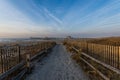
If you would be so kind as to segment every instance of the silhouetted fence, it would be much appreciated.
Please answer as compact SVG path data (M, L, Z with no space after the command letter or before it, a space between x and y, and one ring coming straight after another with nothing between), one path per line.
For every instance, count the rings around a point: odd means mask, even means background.
M34 43L33 41L33 43L22 45L3 46L0 47L0 74L6 73L8 70L9 74L11 72L9 70L13 68L15 66L19 64L22 64L23 66L23 63L21 63L26 61L26 54L29 54L32 60L35 56L36 57L37 54L48 49L49 48L50 48L55 45L55 42L36 42Z

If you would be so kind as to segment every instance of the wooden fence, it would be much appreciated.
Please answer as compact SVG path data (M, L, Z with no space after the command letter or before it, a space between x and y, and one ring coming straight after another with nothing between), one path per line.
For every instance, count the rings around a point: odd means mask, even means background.
M118 69L120 69L120 46L115 45L117 46L113 45L115 46L108 44L110 45L106 45L91 43L85 42L81 42L80 41L79 46L82 50L82 51L95 58L105 63L114 67Z
M26 72L26 67L25 67L28 63L25 62L28 61L26 62L31 61L39 55L40 55L46 51L48 49L54 46L56 44L53 42L36 42L38 43L34 42L36 43L31 43L26 45L22 45L2 46L0 48L0 80L3 80L1 79L6 80L4 79L9 80L11 80L11 75L12 77L15 76L17 74L18 74L17 78L19 76L20 78L21 74L19 73L23 73L22 74ZM29 54L30 60L28 60L26 59ZM16 79L15 77L13 80L18 80L19 78Z
M70 46L72 46L72 47L75 51L79 52L80 48L82 52L81 55L85 56L82 58L81 56L81 60L88 64L90 66L95 69L92 65L87 62L84 58L85 57L96 62L101 65L116 73L120 75L120 46L117 45L117 44L113 46L114 45L108 44L109 45L97 44L84 41L75 42L73 41L69 41L66 43ZM106 80L108 80L110 79L106 77L101 73L100 73L102 77Z

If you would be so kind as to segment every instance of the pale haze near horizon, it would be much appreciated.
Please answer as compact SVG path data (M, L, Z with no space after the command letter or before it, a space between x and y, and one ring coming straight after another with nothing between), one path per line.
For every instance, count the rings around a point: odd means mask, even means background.
M119 36L120 34L120 0L66 0L28 0L1 0L0 3L0 38L17 38L36 37L46 37L44 36L51 37L64 37L69 35L77 37L95 37L114 36Z

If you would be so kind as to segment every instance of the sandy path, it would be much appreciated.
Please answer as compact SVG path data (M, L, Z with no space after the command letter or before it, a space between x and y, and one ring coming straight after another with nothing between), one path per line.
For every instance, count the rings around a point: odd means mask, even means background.
M88 80L87 76L85 76L85 75L81 68L70 58L70 54L68 53L63 45L58 45L53 49L52 53L51 53L40 62L36 63L35 67L32 73L33 74L31 74L28 76L27 76L26 80Z

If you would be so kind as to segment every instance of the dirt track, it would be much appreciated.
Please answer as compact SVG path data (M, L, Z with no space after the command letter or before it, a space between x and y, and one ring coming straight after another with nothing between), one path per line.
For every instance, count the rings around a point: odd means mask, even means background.
M37 63L36 64L34 69L32 73L33 74L31 74L28 76L27 76L26 80L88 80L87 76L85 76L85 75L81 68L70 58L70 54L68 53L63 45L57 45L50 54L41 61Z

